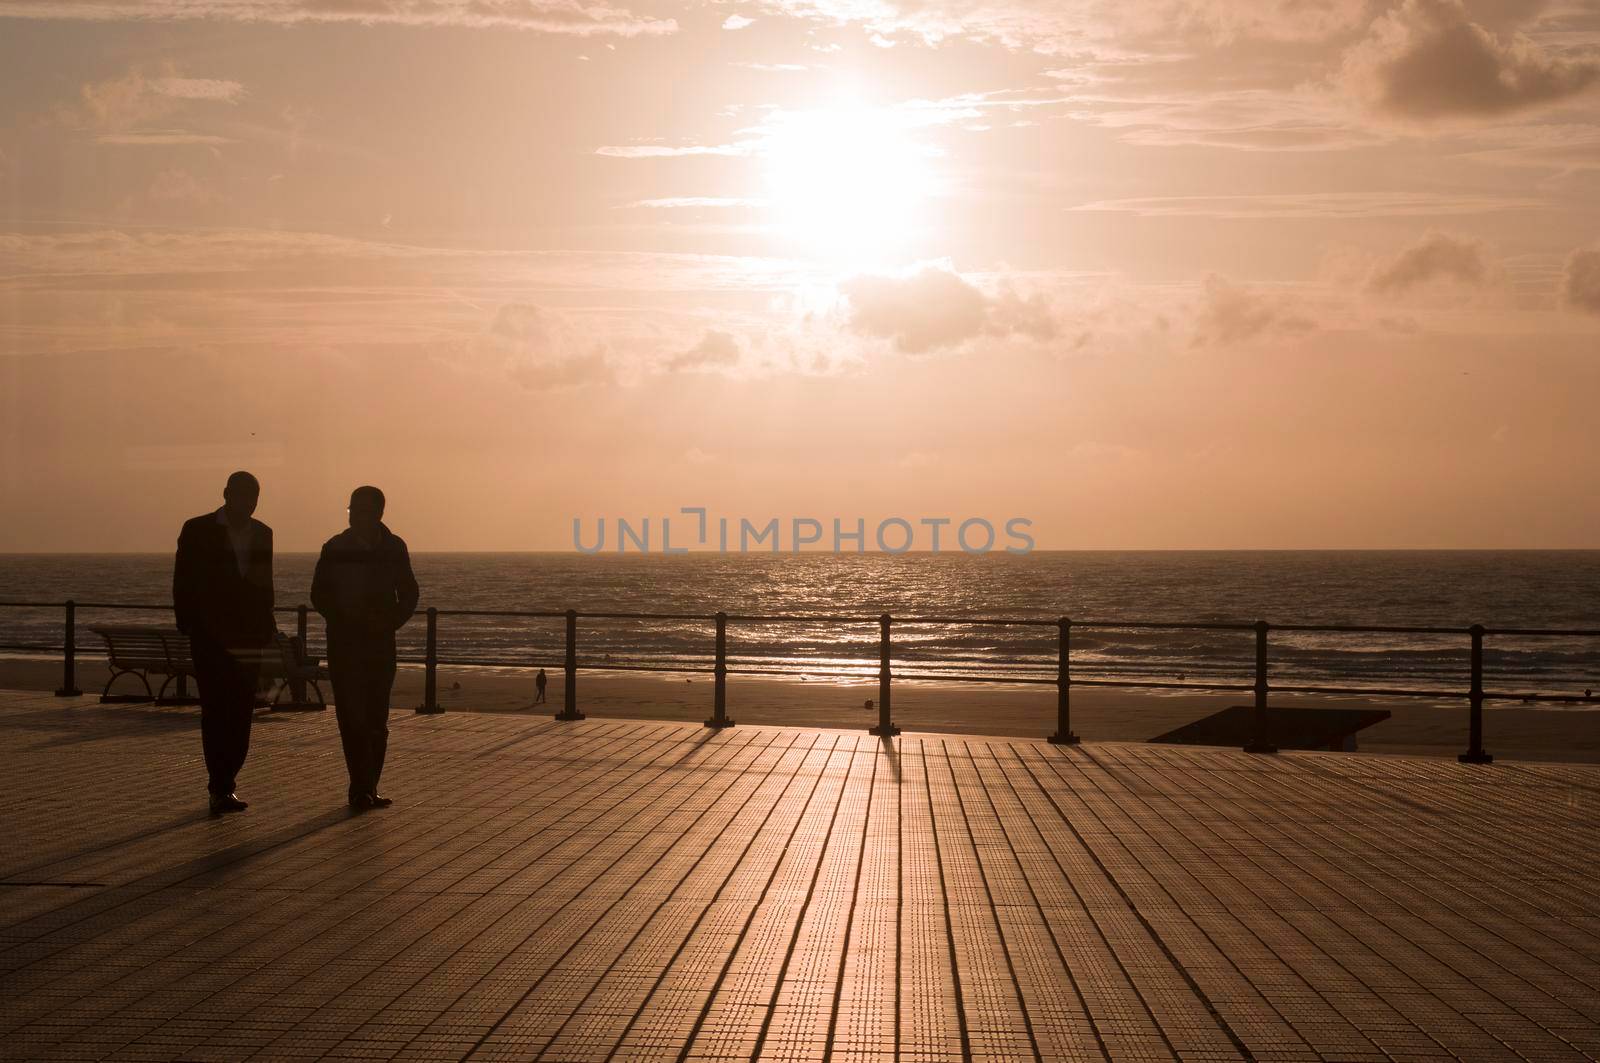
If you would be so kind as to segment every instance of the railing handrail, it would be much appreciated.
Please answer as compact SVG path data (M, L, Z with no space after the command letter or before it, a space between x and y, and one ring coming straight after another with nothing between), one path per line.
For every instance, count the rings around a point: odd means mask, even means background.
M920 615L750 614L619 611L446 609L430 606L419 611L425 616L424 697L418 712L443 712L437 701L437 666L530 667L530 660L443 658L438 654L438 621L441 615L565 620L564 707L557 720L583 720L576 701L578 619L697 622L715 624L715 664L712 668L678 663L589 661L582 666L594 670L645 671L714 675L714 711L706 726L719 728L732 725L725 712L726 675L809 675L866 679L868 674L809 668L767 669L748 667L762 655L734 656L735 667L728 667L727 623L822 623L878 626L878 722L870 732L886 739L900 733L891 716L892 662L891 636L894 625L1008 626L1057 630L1057 671L1054 678L1017 672L972 676L924 671L939 662L912 663L912 671L900 673L902 680L1056 685L1058 693L1058 728L1049 741L1073 745L1079 738L1071 731L1069 690L1072 685L1151 689L1250 692L1254 710L1246 752L1273 753L1269 693L1468 699L1471 710L1469 748L1457 759L1480 764L1494 760L1483 748L1483 704L1489 700L1600 703L1587 689L1584 696L1503 693L1484 689L1484 638L1491 636L1553 638L1600 637L1600 630L1548 628L1489 628L1480 624L1461 627L1422 625L1350 625L1217 621L1074 620L1064 614L1054 618ZM1274 631L1340 634L1427 634L1469 637L1470 685L1467 690L1269 684L1269 637ZM1254 665L1252 684L1189 680L1181 673L1177 682L1153 679L1073 678L1069 667L1073 630L1193 630L1253 633ZM76 610L172 611L172 604L78 602L70 599L60 602L0 601L0 608L64 608L63 681L58 696L76 696ZM309 606L275 606L274 613L296 613L297 636L305 643ZM57 648L0 644L0 648L44 653Z
M673 620L715 623L718 613L568 610L564 609L506 610L475 608L435 608L439 617L457 616L562 619L570 612L587 619ZM1474 625L1366 625L1268 622L1273 632L1469 635ZM1178 630L1253 631L1258 621L1158 621L1110 618L1081 620L1070 618L1072 628L1086 630ZM1061 622L1057 617L1007 617L892 614L896 626L928 625L1012 626L1054 628ZM785 613L724 613L726 621L746 623L843 623L877 625L881 614ZM1600 629L1495 627L1482 626L1485 636L1541 637L1600 637ZM77 609L171 611L172 603L124 602L90 602L74 600ZM66 600L50 601L0 601L0 608L64 608ZM275 606L274 613L296 613L302 607L298 605ZM428 607L419 605L418 613L425 613Z

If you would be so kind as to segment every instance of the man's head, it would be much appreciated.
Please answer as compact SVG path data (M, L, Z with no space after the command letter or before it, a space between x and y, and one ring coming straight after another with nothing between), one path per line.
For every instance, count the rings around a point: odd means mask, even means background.
M348 510L350 527L363 537L373 537L377 532L385 510L385 498L381 490L373 486L360 486L352 492Z
M255 510L259 499L260 485L255 476L243 470L232 473L229 477L224 488L224 509L228 518L236 522L248 520Z

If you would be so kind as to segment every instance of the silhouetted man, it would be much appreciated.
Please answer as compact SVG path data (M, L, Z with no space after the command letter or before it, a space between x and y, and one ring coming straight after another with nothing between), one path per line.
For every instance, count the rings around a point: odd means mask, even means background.
M405 543L382 523L386 500L378 487L362 486L353 491L349 506L349 528L325 543L315 570L311 593L312 603L326 621L328 661L337 718L349 776L348 800L352 809L386 808L393 802L377 792L386 752L389 702L396 671L396 632L414 613L420 596Z
M180 533L173 576L173 598L178 628L189 636L201 703L201 731L212 813L238 812L248 806L235 795L236 780L247 755L263 649L275 638L272 529L251 517L259 499L259 483L250 472L238 471L227 478L222 508L187 520Z
M540 668L535 678L536 692L536 696L534 704L546 703L547 676L544 669Z

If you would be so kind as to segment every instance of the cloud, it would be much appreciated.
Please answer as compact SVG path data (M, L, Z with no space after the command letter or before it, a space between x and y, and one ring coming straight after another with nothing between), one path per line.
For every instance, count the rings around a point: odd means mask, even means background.
M1251 291L1213 273L1204 279L1193 341L1196 346L1214 345L1229 346L1265 337L1302 335L1315 330L1317 324L1296 307L1290 298L1278 294Z
M1146 146L1206 146L1256 152L1339 150L1382 143L1392 135L1352 125L1347 108L1330 93L1278 86L1206 90L1205 83L1218 75L1212 70L1172 72L1155 85L1118 84L1081 89L1064 98L1064 113L1073 119L1117 131L1119 141Z
M723 30L739 30L747 27L753 24L756 20L748 17L736 14L730 14L722 24Z
M732 156L749 154L753 149L753 145L741 144L668 146L664 145L641 145L603 146L595 149L596 155L624 158L643 158L712 155Z
M1600 316L1600 246L1572 251L1566 261L1561 288L1564 303L1571 308Z
M244 95L244 87L235 80L183 77L173 62L162 62L152 74L137 66L119 77L82 84L75 102L56 107L53 118L68 128L95 133L95 142L110 145L155 146L182 145L218 145L232 142L232 138L169 126L176 116L201 113L192 109L218 103L233 104Z
M233 143L231 138L215 135L194 133L182 130L151 130L136 132L106 133L95 136L95 141L102 144L132 146L200 145L217 145Z
M1398 294L1437 280L1449 280L1472 285L1483 284L1488 275L1483 246L1479 241L1435 231L1427 234L1373 271L1366 284L1367 290L1384 295Z
M623 206L630 208L661 209L723 208L764 207L768 201L760 198L721 197L701 196L686 196L684 197L671 197L634 201Z
M205 204L217 200L216 193L186 170L178 168L169 168L159 173L152 181L147 193L149 199L156 202Z
M848 324L855 332L892 341L896 348L907 353L921 353L959 345L981 336L1007 337L1024 336L1041 342L1055 337L1058 328L1047 301L1039 294L1024 298L1007 287L992 297L947 268L929 266L903 276L859 275L848 279L838 286L849 302Z
M387 0L9 0L0 6L0 18L102 21L154 21L209 20L288 25L304 23L350 23L363 25L444 26L475 28L509 28L529 31L583 36L606 35L631 36L676 33L677 21L638 15L599 0Z
M740 348L734 337L725 331L708 329L701 340L693 347L668 359L666 368L672 370L693 370L724 369L736 365L740 359Z
M541 389L556 389L610 381L612 374L604 344L583 341L573 323L563 316L537 305L512 303L501 306L492 319L480 348L488 356L499 359L507 375L525 387Z
M158 78L152 85L153 90L161 95L179 99L207 100L234 103L244 94L243 86L238 82L229 80L179 77Z
M1502 125L1482 132L1477 138L1486 147L1464 153L1461 157L1494 165L1546 169L1566 174L1600 169L1600 125L1579 123L1541 123L1531 124Z
M948 0L888 3L883 0L759 0L759 8L828 25L855 25L868 37L904 39L935 46L949 40L964 39L1048 56L1077 57L1104 52L1118 58L1130 52L1168 52L1250 41L1293 43L1324 40L1359 27L1368 10L1365 0L1175 0L1159 4L1128 3L1117 0L1007 0Z
M1467 215L1545 207L1544 200L1491 194L1459 195L1406 192L1315 193L1158 197L1098 201L1067 208L1079 212L1123 212L1147 217L1286 218L1349 218L1399 216Z
M1401 120L1417 122L1490 116L1524 110L1570 98L1600 80L1600 60L1592 56L1567 58L1549 54L1528 39L1510 32L1496 33L1471 19L1461 0L1408 0L1374 21L1369 36L1346 52L1339 81L1376 113Z

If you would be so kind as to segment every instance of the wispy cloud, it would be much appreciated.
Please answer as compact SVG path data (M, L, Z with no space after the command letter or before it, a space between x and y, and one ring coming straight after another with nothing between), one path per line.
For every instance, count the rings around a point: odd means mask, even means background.
M707 155L734 156L751 154L755 145L748 143L712 145L609 145L596 148L595 155L623 158L650 158Z
M217 145L232 143L233 137L185 128L191 120L207 125L206 116L217 112L217 104L235 105L245 94L244 85L234 80L183 76L175 63L166 60L152 69L136 66L120 76L81 84L75 100L55 106L51 119L67 128L94 133L97 144L132 146Z
M101 21L148 21L215 20L274 24L338 23L521 29L527 31L584 36L605 35L631 36L675 33L678 27L674 19L645 16L596 0L407 0L391 3L380 0L9 0L0 6L0 18Z
M152 130L149 131L99 134L95 139L97 143L116 145L145 146L178 145L220 145L234 142L230 138L216 135L194 133L181 130Z
M1568 122L1501 126L1483 132L1476 138L1485 147L1461 153L1461 158L1497 165L1551 170L1560 173L1600 170L1600 125Z
M1210 90L1200 83L1146 87L1135 85L1092 85L1068 96L1063 111L1073 119L1116 131L1121 142L1150 146L1206 146L1256 152L1293 151L1331 151L1379 144L1392 137L1389 133L1363 128L1352 121L1349 109L1330 93L1305 89L1261 88Z
M665 209L717 208L735 208L758 207L767 205L768 201L760 198L718 197L710 196L684 196L640 200L622 205L627 208Z
M1117 212L1153 217L1282 218L1341 218L1403 216L1467 215L1541 208L1547 204L1538 198L1491 195L1458 195L1404 192L1302 193L1204 196L1151 197L1096 201L1067 208L1079 212Z
M237 81L218 79L168 76L156 79L151 84L154 92L173 98L217 101L231 103L237 102L244 93L244 86Z

